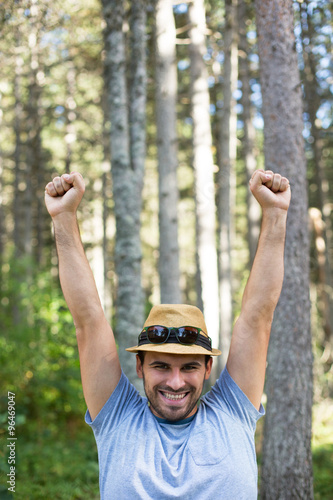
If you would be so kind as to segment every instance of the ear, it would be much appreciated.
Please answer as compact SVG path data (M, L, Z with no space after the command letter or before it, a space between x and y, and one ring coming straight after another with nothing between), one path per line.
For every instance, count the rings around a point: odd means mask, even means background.
M211 357L208 362L206 367L205 380L208 380L210 376L212 368L213 360L213 358Z
M138 377L142 379L143 377L143 368L141 362L141 361L138 355L136 355L136 370Z

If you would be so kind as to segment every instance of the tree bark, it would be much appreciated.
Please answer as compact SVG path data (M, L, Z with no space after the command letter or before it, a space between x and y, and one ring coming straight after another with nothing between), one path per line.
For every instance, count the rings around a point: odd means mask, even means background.
M111 219L113 228L115 222L113 212L111 215L110 202L112 188L110 170L111 172L111 159L110 142L109 138L110 134L106 123L109 121L107 102L107 97L105 89L104 89L102 97L103 117L103 132L102 136L103 150L103 163L102 186L102 191L103 207L102 211L103 225L103 254L104 282L104 297L103 308L108 321L111 321L112 317L113 302L112 287L110 277L112 273L111 266L113 251L109 247L110 240L108 230L110 218Z
M317 118L317 112L321 104L321 100L318 94L316 71L316 63L313 51L313 39L316 35L314 27L312 23L311 17L308 12L309 6L307 1L301 4L301 24L302 28L301 37L302 42L307 37L308 43L303 45L304 75L304 87L306 108L308 112L311 125L311 134L313 138L312 148L315 168L317 191L318 189L318 206L322 215L323 224L321 237L323 244L323 251L321 254L321 262L319 266L319 282L318 291L321 298L320 303L322 308L323 326L325 334L325 347L332 352L327 358L328 364L332 362L333 350L333 288L332 271L330 259L330 252L332 245L331 205L328 193L329 191L329 184L325 174L322 155L323 143L319 129L316 124ZM324 266L324 272L320 272Z
M203 308L208 333L215 348L219 346L219 299L218 276L218 264L216 244L216 210L215 199L214 166L212 151L212 136L210 118L210 99L208 85L208 72L203 57L206 52L206 42L205 38L206 26L205 8L203 0L194 0L189 4L190 41L191 99L193 126L193 159L195 179L197 247L199 271L201 279L201 289ZM218 376L217 366L212 376L212 380Z
M268 365L266 390L268 399L264 436L261 499L313 499L311 456L312 360L310 324L309 277L309 242L308 227L306 169L302 131L302 107L300 83L295 47L292 0L255 0L260 64L260 76L263 99L265 154L266 167L289 178L292 190L292 200L288 216L285 255L285 276L283 289L274 319L268 357Z
M14 126L15 140L14 161L15 165L14 174L14 205L13 209L14 219L14 232L13 236L14 242L14 252L15 258L18 258L24 254L24 240L23 221L24 207L23 196L20 187L20 183L22 176L21 169L22 147L22 142L21 138L22 128L23 108L21 90L22 92L21 84L22 64L23 62L21 57L16 56L15 61L14 92L15 103L14 104Z
M126 53L124 31L123 27L125 18L124 1L110 0L103 0L103 13L106 24L105 36L106 46L106 53L105 60L107 68L107 91L108 95L111 125L111 168L113 183L113 194L115 206L116 225L115 266L118 281L116 307L116 322L115 333L119 348L119 355L123 370L137 387L141 387L136 375L135 364L130 356L125 352L125 348L135 344L143 324L143 294L141 282L141 252L140 229L141 197L143 166L140 162L133 170L130 145L130 132L128 116L128 101L126 75ZM139 2L140 8L144 8L144 2ZM142 37L142 43L145 43L145 37Z
M69 173L71 172L72 154L72 144L76 139L74 122L76 118L76 111L75 113L76 105L75 97L76 87L76 68L71 57L67 64L68 68L66 77L67 79L67 93L65 105L66 113L66 133L65 137L66 147L65 172Z
M33 193L38 191L42 176L42 164L41 115L41 88L38 78L38 73L41 69L40 62L40 49L39 40L41 32L42 22L45 12L43 8L37 4L37 0L33 0L30 7L30 23L29 40L30 62L28 86L27 119L27 137L25 182L26 186L25 193L25 255L33 257L40 264L42 256L43 221L44 219L40 195L33 197Z
M250 15L249 10L249 5L244 1L238 3L239 60L239 77L242 83L242 97L241 101L243 108L243 126L244 134L242 142L243 155L247 182L249 182L252 175L257 166L254 152L255 142L255 130L253 122L251 99L250 74L249 63L249 54L250 50L247 38L247 32L246 21ZM248 233L249 259L249 269L251 269L254 259L257 247L260 229L261 210L259 205L248 188L247 193L247 211Z
M176 121L177 77L176 54L176 35L172 4L172 0L158 0L156 6L156 30L155 39L156 61L156 108L159 184L159 230L160 234L159 257L160 297L162 303L181 303L179 260L178 229L178 185L177 178L178 156Z
M225 5L226 12L225 17L224 44L223 93L223 107L219 126L220 132L219 146L220 156L219 160L218 193L219 239L219 262L220 316L220 347L222 354L220 358L221 368L226 364L230 344L233 318L232 297L232 271L231 254L233 226L233 215L232 211L235 203L235 186L236 182L235 175L237 117L235 110L235 102L233 94L237 87L238 65L237 24L237 0L226 0Z

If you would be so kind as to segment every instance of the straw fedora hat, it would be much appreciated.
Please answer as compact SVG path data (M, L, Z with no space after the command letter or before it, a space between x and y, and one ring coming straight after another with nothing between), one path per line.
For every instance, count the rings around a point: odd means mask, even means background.
M196 306L181 304L163 304L161 305L153 306L144 324L143 328L158 325L170 328L177 328L185 326L197 327L201 330L198 341L194 344L186 345L179 343L175 337L168 339L165 343L157 344L153 344L147 341L142 341L139 336L138 345L125 349L130 352L137 353L140 351L148 351L172 354L201 354L213 356L217 356L221 354L220 350L212 348L210 339L207 334L207 329L202 312Z

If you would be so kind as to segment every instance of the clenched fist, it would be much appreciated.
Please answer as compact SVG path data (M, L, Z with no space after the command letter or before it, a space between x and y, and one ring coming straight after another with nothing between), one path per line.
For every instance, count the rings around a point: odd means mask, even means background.
M85 190L85 184L81 174L78 172L72 172L69 174L63 174L61 177L57 176L45 186L45 203L48 211L52 218L64 213L68 213L75 214Z
M268 170L266 171L259 169L254 172L250 181L250 187L251 191L261 206L263 210L273 208L277 208L285 210L288 210L291 197L291 192L289 182L287 178Z

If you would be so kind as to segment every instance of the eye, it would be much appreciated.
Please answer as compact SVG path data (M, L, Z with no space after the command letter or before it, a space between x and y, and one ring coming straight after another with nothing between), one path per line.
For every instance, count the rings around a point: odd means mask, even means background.
M155 369L163 371L168 369L169 368L168 365L159 364L157 365L156 365L152 368L156 368Z
M199 367L192 365L187 365L183 367L184 371L193 371L197 369Z

